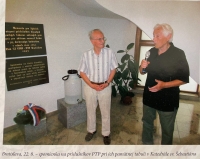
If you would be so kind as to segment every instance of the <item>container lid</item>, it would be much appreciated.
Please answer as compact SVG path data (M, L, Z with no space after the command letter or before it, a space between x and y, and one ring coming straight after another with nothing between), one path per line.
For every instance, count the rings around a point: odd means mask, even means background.
M76 70L70 69L72 70L68 70L68 74L77 74L79 72Z

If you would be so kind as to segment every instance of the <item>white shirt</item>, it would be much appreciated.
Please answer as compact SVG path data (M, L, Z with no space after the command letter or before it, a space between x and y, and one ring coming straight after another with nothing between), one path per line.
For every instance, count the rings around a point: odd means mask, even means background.
M113 51L109 48L105 47L106 48L102 48L100 53L99 55L95 54L94 50L93 49L89 50L83 54L78 70L86 74L90 81L98 83L105 82L108 78L110 74L111 70L112 70L118 67L118 65L116 57Z

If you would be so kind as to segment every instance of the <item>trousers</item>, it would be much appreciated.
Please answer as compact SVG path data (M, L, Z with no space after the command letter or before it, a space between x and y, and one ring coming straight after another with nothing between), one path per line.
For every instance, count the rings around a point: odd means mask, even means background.
M166 112L160 111L145 105L143 105L143 115L142 119L143 123L142 140L143 144L147 145L151 145L154 144L153 140L154 122L155 118L156 120L156 111L157 111L159 116L161 127L162 133L161 144L164 145L172 145L173 141L173 137L174 125L177 112L177 110L175 107L174 111L170 112Z
M87 112L87 131L91 133L94 133L92 132L96 131L96 109L99 104L100 112L101 110L102 128L102 135L105 136L109 136L110 132L110 118L111 100L111 87L110 85L102 90L103 91L97 91L86 84L85 86L84 84L84 93L86 102Z

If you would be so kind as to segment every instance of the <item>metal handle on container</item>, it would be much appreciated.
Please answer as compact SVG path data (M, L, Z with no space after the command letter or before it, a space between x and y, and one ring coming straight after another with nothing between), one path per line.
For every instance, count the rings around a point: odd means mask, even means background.
M76 75L80 78L82 77L78 74Z
M62 77L62 80L66 81L69 77L69 75L65 75L67 76Z

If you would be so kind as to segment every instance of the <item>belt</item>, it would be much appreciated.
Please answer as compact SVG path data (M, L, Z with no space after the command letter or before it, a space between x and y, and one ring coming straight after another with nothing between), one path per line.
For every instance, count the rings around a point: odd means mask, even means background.
M93 82L91 81L92 84L95 84L100 85L106 83L107 81L99 83Z

